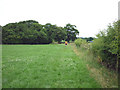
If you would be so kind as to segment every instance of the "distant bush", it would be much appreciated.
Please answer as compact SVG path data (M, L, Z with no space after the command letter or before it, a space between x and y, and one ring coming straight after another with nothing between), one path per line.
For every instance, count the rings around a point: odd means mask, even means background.
M87 43L86 40L84 40L80 38L78 39L76 39L75 42L76 46L80 47L82 44L86 44Z

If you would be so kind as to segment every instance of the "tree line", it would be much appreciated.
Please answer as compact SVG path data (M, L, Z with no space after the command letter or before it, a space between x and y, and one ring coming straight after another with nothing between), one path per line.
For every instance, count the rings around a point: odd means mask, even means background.
M70 41L74 41L76 39L76 35L80 34L79 33L79 31L77 30L75 25L72 25L68 23L65 27L61 27L56 25L52 25L51 23L47 23L44 25L38 23L37 21L33 20L28 20L24 21L20 21L20 22L6 24L5 26L1 26L2 28L2 43L5 44L48 44L53 42L54 41L58 42L59 43L63 40L65 40L69 42Z
M94 37L79 37L82 39L88 41L86 42L90 42L94 40L96 38Z

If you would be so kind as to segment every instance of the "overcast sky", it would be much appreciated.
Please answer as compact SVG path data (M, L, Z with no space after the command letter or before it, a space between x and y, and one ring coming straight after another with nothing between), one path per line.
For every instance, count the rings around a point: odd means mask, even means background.
M64 26L68 23L75 25L76 25L80 33L79 36L82 37L91 37L89 36L95 37L95 33L96 34L101 30L105 29L109 23L113 23L112 22L117 20L118 18L118 1L120 1L120 0L1 0L0 3L0 12L1 10L0 19L0 25L5 25L9 23L12 23L27 20L35 20L39 22L40 24L44 24L48 23L55 24L58 26Z

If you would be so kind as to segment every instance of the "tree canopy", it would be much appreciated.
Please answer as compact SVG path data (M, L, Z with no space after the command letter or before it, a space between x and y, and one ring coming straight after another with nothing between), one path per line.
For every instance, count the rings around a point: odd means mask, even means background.
M71 39L73 42L76 38L76 35L80 34L79 33L79 31L77 30L75 25L72 25L68 23L68 25L67 23L65 27L64 27L67 33L67 36L66 41L68 41L68 43Z
M2 43L5 44L48 44L53 42L51 41L57 41L59 44L61 41L62 40L67 40L69 42L70 40L74 41L76 39L76 35L79 34L79 31L77 30L75 25L68 24L64 27L59 27L56 25L52 25L51 23L47 23L44 25L38 23L37 21L33 20L28 20L26 21L21 21L17 23L18 22L14 23L10 23L2 27Z

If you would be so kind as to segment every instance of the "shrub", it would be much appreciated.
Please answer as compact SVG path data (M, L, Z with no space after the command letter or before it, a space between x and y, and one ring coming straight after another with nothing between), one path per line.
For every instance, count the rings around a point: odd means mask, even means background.
M80 47L82 44L86 44L87 43L86 40L84 40L80 38L78 39L76 39L75 42L76 46Z
M118 43L119 45L118 38L118 27L120 27L118 24L120 21L119 21L115 22L114 21L113 25L110 24L107 29L108 30L103 31L99 31L101 32L96 35L98 38L94 40L92 44L91 45L92 48L91 49L93 53L101 58L103 63L105 63L107 66L108 67L116 69L115 68L117 69L118 65L118 58L117 60L118 54Z

